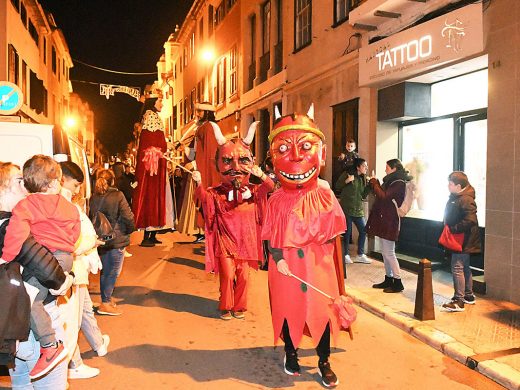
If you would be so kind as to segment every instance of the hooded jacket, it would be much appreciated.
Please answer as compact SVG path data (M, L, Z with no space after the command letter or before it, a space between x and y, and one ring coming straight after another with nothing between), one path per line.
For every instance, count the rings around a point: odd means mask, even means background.
M401 170L397 170L383 178L383 185L381 185L377 179L373 178L370 181L371 188L376 198L369 215L366 227L367 234L371 236L377 236L384 239L397 242L400 229L400 219L393 201L394 199L399 208L404 201L406 189L406 182L412 180L407 171Z
M18 203L13 210L11 219L7 229L2 258L8 262L13 260L19 252L25 240L32 234L37 242L53 252L60 250L72 253L80 233L80 222L79 213L76 207L59 194L50 194L36 193L29 195Z
M451 232L455 234L458 233L464 233L464 239L462 253L481 253L481 246L480 235L477 217L477 208L475 200L475 189L469 184L459 193L455 194L451 193L445 208L444 219L444 223L449 226Z

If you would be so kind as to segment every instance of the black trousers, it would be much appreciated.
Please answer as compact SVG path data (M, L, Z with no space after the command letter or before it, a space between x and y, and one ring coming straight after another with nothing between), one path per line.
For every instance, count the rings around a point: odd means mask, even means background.
M316 348L316 351L319 357L319 361L323 362L327 361L330 355L330 327L328 323ZM291 354L296 353L296 350L291 339L288 325L287 320L285 320L282 329L282 333L285 345L284 349L287 354Z

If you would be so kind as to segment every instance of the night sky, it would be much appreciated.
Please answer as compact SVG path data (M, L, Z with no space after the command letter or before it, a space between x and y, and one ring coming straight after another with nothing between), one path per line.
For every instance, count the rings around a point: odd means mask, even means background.
M163 45L175 28L175 24L181 25L194 0L39 0L43 7L52 13L58 26L63 32L67 41L72 58L98 67L127 72L156 72L156 63L164 51ZM99 94L99 85L76 82L74 80L141 87L153 83L155 76L135 76L119 75L96 70L75 62L70 72L74 92L78 93L84 101L88 102L95 115L96 136L111 154L125 150L126 145L132 139L133 124L138 118L141 104L129 95L117 93L108 100Z

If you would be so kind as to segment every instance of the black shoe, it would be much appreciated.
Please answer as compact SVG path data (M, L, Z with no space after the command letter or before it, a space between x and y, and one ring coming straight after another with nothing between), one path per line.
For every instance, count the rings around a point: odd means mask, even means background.
M393 278L393 282L391 286L388 287L383 290L384 293L395 293L402 292L404 289L401 279L399 279Z
M389 287L393 284L393 278L385 275L385 280L382 282L377 284L373 284L372 287L378 289L383 289Z
M295 352L293 353L286 353L284 359L284 372L289 375L292 376L300 376L301 374L300 370L301 372L300 366L298 362L298 358L296 353Z
M154 247L155 245L155 243L149 239L143 239L143 240L139 245L139 246L144 247Z
M325 387L334 387L338 385L339 384L339 380L335 374L332 370L328 361L322 362L320 361L318 365L319 371L319 373L322 378L322 382Z
M474 305L476 303L476 299L474 295L465 295L463 299L463 302L466 304Z
M162 241L158 240L155 236L152 236L150 239L151 242L155 244L162 244Z
M204 241L205 239L205 235L200 235L195 239L194 243L199 243Z

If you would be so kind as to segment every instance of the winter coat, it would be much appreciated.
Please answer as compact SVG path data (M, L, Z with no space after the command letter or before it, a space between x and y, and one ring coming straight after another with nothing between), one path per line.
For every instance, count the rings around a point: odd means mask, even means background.
M399 208L404 200L406 189L406 182L412 179L406 171L398 170L383 177L383 185L381 185L377 179L372 178L369 183L376 199L369 214L369 217L366 226L366 231L369 236L377 236L384 239L397 242L400 229L400 218L397 213L396 206L392 201L394 198Z
M459 194L450 194L448 201L445 208L444 219L444 223L449 226L451 233L464 233L464 240L462 253L481 253L481 244L480 235L477 217L477 208L475 200L475 190L471 185L467 185Z
M107 243L107 247L100 246L97 251L101 252L107 249L124 248L130 244L130 239L129 235L135 230L134 216L122 192L118 191L116 188L110 187L104 195L95 194L91 197L90 204L90 211L89 216L91 221L95 212L101 211L107 218L114 229L115 237ZM99 207L101 203L101 208Z
M336 190L340 192L339 202L346 217L348 216L357 217L363 217L364 215L363 199L367 196L368 189L365 175L360 176L356 173L352 182L346 183L345 182L349 175L349 172L343 172L337 181L335 186Z

